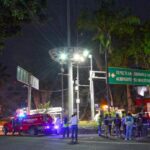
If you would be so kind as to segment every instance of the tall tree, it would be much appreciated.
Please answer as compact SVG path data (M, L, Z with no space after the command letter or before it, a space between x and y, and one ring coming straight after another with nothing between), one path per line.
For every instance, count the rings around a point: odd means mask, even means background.
M46 0L0 0L0 50L4 47L4 41L9 37L16 34L20 31L23 24L26 23L27 23L33 20L33 18L36 19L43 19L45 15L45 11L43 11L46 5Z
M116 45L116 41L120 41L122 39L126 37L133 37L134 34L137 26L141 23L139 18L128 13L128 11L123 11L122 7L121 10L115 5L116 0L101 0L100 6L99 10L96 11L92 14L86 13L82 14L79 20L78 24L80 29L90 30L94 33L93 40L98 40L100 47L99 52L108 52L109 56L108 55L109 61L109 65L112 64L112 65L117 64L116 61L119 62L120 67L121 66L127 66L129 57L128 55L125 47L122 47L123 42L119 42L121 49L116 49L117 43ZM127 93L128 97L132 97L131 96L128 88ZM130 106L131 104L131 100L129 100L128 102ZM121 57L120 57L119 53L122 53ZM134 53L134 49L132 49L133 54ZM125 57L127 59L121 59ZM119 54L117 55L117 50ZM114 54L116 57L114 57L113 58ZM117 61L116 58L117 57L118 59ZM100 58L101 57L97 58L100 59Z

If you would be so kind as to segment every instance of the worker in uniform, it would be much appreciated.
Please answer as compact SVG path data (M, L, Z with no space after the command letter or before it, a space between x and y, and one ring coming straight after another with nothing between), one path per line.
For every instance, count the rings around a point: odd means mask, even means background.
M69 138L69 120L67 115L65 114L64 113L63 122L63 137L64 139L67 135L67 138Z
M102 132L101 127L102 129L102 126L103 118L101 114L100 113L97 120L98 130L98 135L101 136Z

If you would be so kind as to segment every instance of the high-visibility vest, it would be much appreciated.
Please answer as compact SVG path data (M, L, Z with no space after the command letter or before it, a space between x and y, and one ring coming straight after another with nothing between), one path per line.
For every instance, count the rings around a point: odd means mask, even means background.
M69 126L68 119L69 118L64 118L63 125L63 127L68 127Z
M102 125L102 118L98 117L97 124L98 125Z
M67 123L62 125L64 126L62 127L68 127L70 125Z

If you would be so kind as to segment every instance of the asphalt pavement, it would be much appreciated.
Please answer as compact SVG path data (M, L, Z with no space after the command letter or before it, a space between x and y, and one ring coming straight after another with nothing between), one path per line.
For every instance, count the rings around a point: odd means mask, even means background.
M45 136L41 135L40 136L32 137L26 135L22 136L15 135L15 136L10 135L6 136L0 136L0 150L60 150L58 149L63 150L96 150L149 150L150 146L150 141L149 139L145 141L140 139L141 140L124 141L123 139L119 139L115 137L114 137L107 139L103 137L99 137L95 134L85 135L79 135L79 143L77 144L70 144L70 139L62 139L62 137L60 136L53 135L49 136Z

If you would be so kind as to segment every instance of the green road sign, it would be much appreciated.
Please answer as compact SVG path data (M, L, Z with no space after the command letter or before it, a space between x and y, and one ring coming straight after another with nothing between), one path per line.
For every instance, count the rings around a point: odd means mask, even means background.
M133 70L133 84L136 85L150 85L150 70Z
M110 84L123 84L138 85L150 85L150 70L138 70L134 69L122 68L113 67L109 67L108 69L109 75L109 79L108 77L109 83Z

